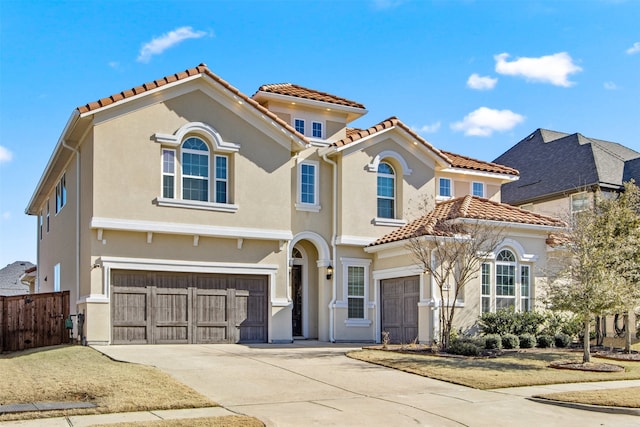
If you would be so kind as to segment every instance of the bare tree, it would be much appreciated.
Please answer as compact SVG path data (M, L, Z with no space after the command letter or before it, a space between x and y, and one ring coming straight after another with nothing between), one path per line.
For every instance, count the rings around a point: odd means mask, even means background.
M413 236L407 240L407 247L417 264L422 268L424 272L430 274L438 288L441 305L439 313L439 321L440 327L439 334L441 348L446 350L449 346L456 308L456 303L463 294L466 286L479 276L480 266L485 255L494 251L502 241L504 237L504 227L489 226L477 220L466 220L458 219L440 220L434 219L430 221L427 216L424 225L416 230Z

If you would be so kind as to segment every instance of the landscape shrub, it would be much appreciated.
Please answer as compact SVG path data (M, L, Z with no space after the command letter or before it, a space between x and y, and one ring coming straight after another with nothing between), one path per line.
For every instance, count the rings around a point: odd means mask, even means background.
M548 348L553 347L554 343L554 337L550 335L541 335L537 337L537 346L540 348Z
M550 313L545 316L544 326L540 334L543 335L549 335L554 336L559 333L563 333L573 337L577 336L583 329L582 322L574 315L563 313Z
M535 335L528 333L526 333L519 336L520 346L520 348L533 348L536 346L537 342Z
M506 334L502 336L501 335L501 339L503 348L508 349L514 349L518 348L520 344L518 336L517 336L513 334Z
M571 336L567 334L561 332L561 333L556 334L554 338L554 343L556 347L561 348L565 348L569 346L571 344L572 340Z
M451 343L447 351L452 354L467 356L478 356L481 350L473 341L465 339L457 339Z
M478 322L482 332L484 335L493 334L503 335L508 334L520 335L525 333L536 334L545 321L545 315L534 311L517 312L511 307L497 310L495 313L486 312L481 315Z
M485 348L490 350L495 349L501 349L502 347L502 340L500 335L496 334L485 335Z

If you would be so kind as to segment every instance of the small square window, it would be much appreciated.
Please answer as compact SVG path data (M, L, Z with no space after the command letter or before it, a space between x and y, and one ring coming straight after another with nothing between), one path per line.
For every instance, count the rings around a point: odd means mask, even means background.
M312 136L315 138L322 138L322 123L318 122L313 122L312 125Z
M484 192L484 184L481 182L473 182L472 185L472 193L474 196L481 197L485 197Z
M439 181L439 188L438 195L441 197L451 197L451 180L448 178L440 178Z
M295 119L294 122L294 126L295 130L303 135L305 134L305 123L303 119Z
M571 212L576 213L585 210L589 208L589 197L587 192L581 192L583 193L571 194Z

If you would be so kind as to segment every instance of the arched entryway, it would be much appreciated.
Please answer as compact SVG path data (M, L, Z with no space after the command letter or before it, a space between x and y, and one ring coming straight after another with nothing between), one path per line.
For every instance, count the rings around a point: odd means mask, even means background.
M323 238L315 233L305 232L297 235L291 242L289 256L290 278L291 315L292 339L316 339L328 341L329 337L329 311L328 306L331 299L331 281L326 279L326 267L330 265L328 246Z

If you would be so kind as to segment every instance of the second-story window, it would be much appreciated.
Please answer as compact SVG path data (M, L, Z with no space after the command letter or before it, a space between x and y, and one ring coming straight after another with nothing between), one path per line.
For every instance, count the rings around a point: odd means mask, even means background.
M207 145L200 138L190 137L182 144L182 187L183 199L187 200L204 201L208 201L209 175L209 151Z
M164 198L175 198L175 150L169 149L163 149L162 154L162 193Z
M440 197L451 197L452 193L451 184L451 179L447 178L439 178L439 182L438 195Z
M215 202L220 203L227 203L228 185L228 160L227 156L223 155L215 155Z
M312 122L312 137L317 138L321 138L323 137L322 128L322 123L318 122Z
M589 208L589 198L588 193L584 192L573 194L571 196L571 214L576 213L585 210Z
M317 161L305 160L298 165L298 190L296 208L299 210L317 212L320 210L319 193L319 165Z
M56 186L55 193L55 214L59 213L62 208L66 205L67 194L66 185L66 174L63 174L60 180Z
M387 162L381 162L378 167L377 184L377 217L382 218L395 218L395 173L392 167Z
M484 184L485 183L479 182L473 182L472 185L472 195L474 196L481 197L485 197Z
M302 119L295 119L294 122L294 126L295 130L303 135L305 134L305 121Z

